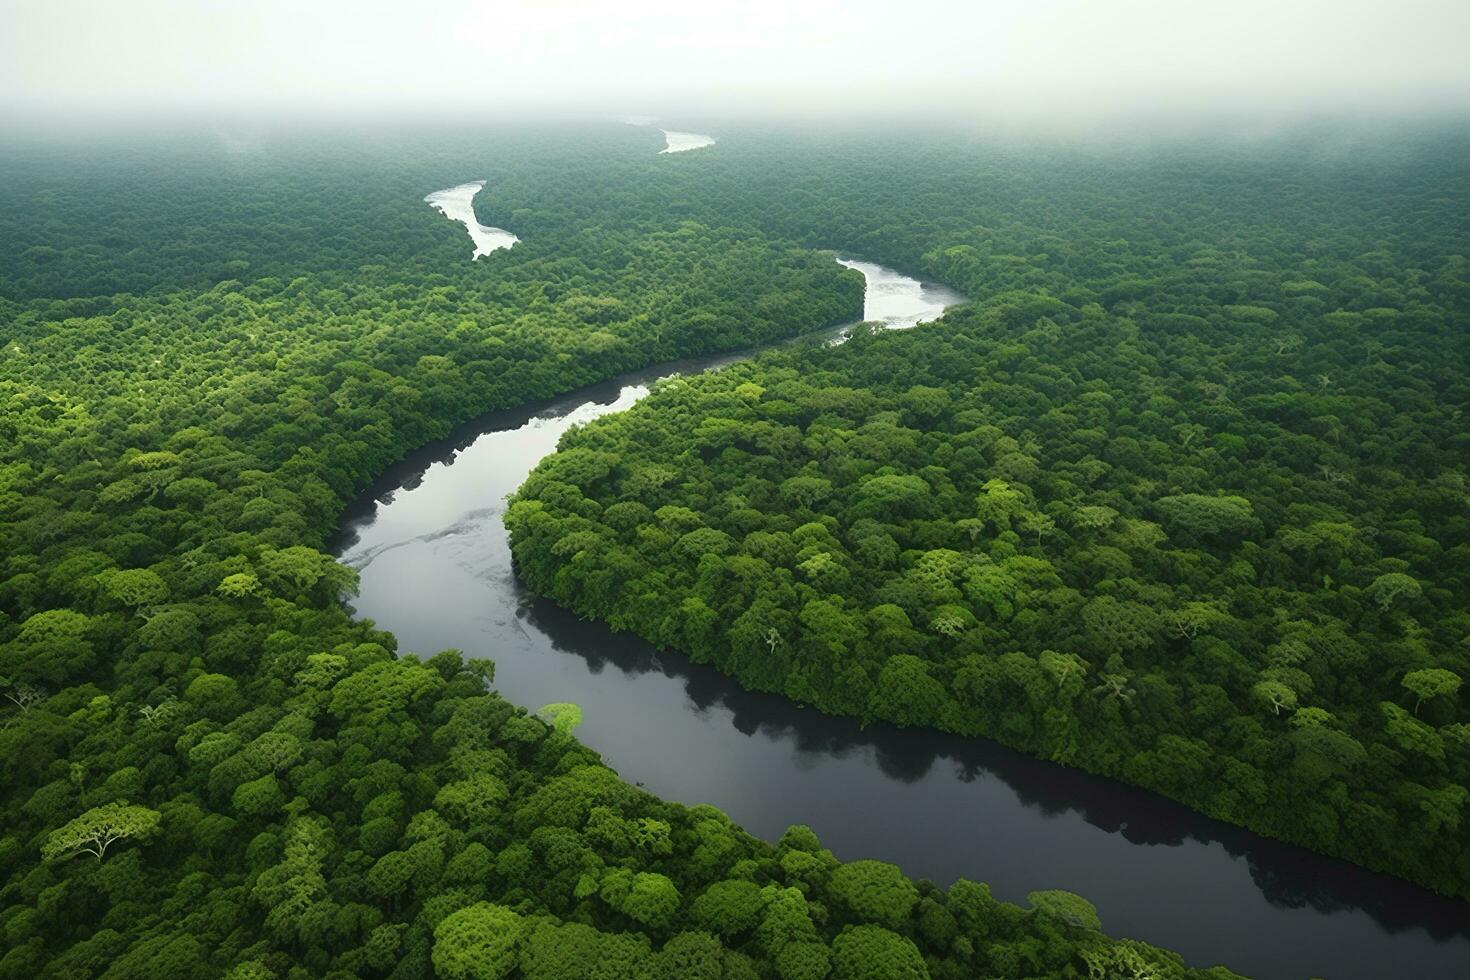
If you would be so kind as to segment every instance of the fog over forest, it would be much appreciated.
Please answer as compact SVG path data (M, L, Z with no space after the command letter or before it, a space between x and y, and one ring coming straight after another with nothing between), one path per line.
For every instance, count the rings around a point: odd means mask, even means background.
M422 3L260 0L248 4L157 0L102 4L79 0L0 1L0 114L58 123L155 113L414 115L474 112L481 116L585 112L820 117L863 115L998 119L1013 123L1096 127L1100 119L1209 116L1287 118L1322 113L1458 112L1470 102L1470 61L1464 57L1470 6L1456 0L1311 0L1180 3L1151 0L958 3L930 0L896 4L870 0L757 0L735 6L647 0L616 4L577 0L428 0Z

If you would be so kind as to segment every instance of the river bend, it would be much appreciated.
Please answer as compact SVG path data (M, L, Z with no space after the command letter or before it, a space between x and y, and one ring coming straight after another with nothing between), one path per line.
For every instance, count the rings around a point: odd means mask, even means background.
M429 654L448 647L496 660L496 686L510 701L533 708L552 701L576 701L586 714L578 736L624 776L666 799L717 805L752 833L774 841L789 823L809 823L841 859L879 858L945 885L960 875L989 883L998 897L1023 903L1028 890L1064 887L1096 903L1106 930L1177 950L1194 966L1218 964L1258 977L1470 977L1470 905L1441 898L1415 886L1215 821L1153 794L1013 751L988 741L827 717L777 696L748 692L718 672L527 595L513 570L503 518L506 499L568 428L632 406L658 377L720 367L735 356L661 364L547 402L487 415L395 466L347 513L336 551L362 574L354 612L397 634L402 649ZM960 296L871 263L842 259L869 279L865 317L897 328L935 317Z

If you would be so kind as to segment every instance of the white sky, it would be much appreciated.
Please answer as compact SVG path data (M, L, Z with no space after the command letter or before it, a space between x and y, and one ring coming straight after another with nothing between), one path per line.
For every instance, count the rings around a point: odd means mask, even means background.
M431 107L496 114L546 111L809 114L854 111L1046 115L1212 111L1465 110L1470 104L1470 0L839 0L322 0L0 0L0 113L68 118L100 113L216 109L267 112L393 111Z

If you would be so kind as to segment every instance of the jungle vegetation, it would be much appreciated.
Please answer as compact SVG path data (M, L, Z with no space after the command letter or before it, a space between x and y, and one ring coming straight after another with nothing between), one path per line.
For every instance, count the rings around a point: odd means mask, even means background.
M772 232L852 250L961 289L973 302L914 332L857 335L847 345L776 351L720 372L668 382L632 410L572 431L526 482L508 519L519 569L532 588L566 606L823 711L985 737L1163 793L1209 815L1470 898L1470 709L1460 687L1470 673L1470 375L1469 175L1461 136L1351 145L1300 138L1244 151L1219 144L1045 155L955 144L866 153L834 143L758 182ZM734 199L733 176L705 200Z
M839 862L799 824L774 844L753 839L713 807L667 804L624 782L574 736L575 712L563 705L538 716L494 693L493 651L400 653L392 636L346 614L355 576L323 550L339 512L378 472L461 421L675 356L747 347L856 317L863 283L790 230L802 220L797 200L775 211L731 188L761 171L736 159L699 177L682 159L650 165L645 131L540 128L489 133L315 134L241 142L149 135L60 145L16 138L0 160L0 877L0 978L625 978L778 978L782 980L1144 975L1228 977L1226 970L1191 971L1169 952L1107 937L1085 898L1038 890L1025 908L995 900L983 884L915 882L880 861ZM473 263L464 234L421 202L424 193L480 176L495 185L495 221L524 241ZM570 484L541 479L547 506L592 507ZM1405 724L1441 724L1450 699L1431 694ZM1438 602L1439 582L1426 578L1413 603Z

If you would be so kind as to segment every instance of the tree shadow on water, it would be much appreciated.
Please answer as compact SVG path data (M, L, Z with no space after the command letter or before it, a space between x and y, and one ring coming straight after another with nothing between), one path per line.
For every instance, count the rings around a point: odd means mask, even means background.
M1363 911L1389 932L1422 927L1435 940L1470 938L1470 904L1442 897L1408 882L1214 820L1165 797L1117 781L1033 757L990 740L881 724L861 725L856 719L828 716L778 695L745 690L733 679L673 651L661 651L631 634L612 632L604 623L581 620L548 600L525 597L526 621L549 637L556 650L582 658L594 673L612 667L627 675L655 673L681 681L691 710L704 715L723 709L734 732L782 743L801 759L867 757L888 780L908 784L943 776L946 762L954 778L963 782L1001 780L1023 805L1049 818L1074 812L1091 825L1140 847L1218 845L1233 857L1246 860L1254 884L1272 905L1283 908L1311 908L1320 912Z

